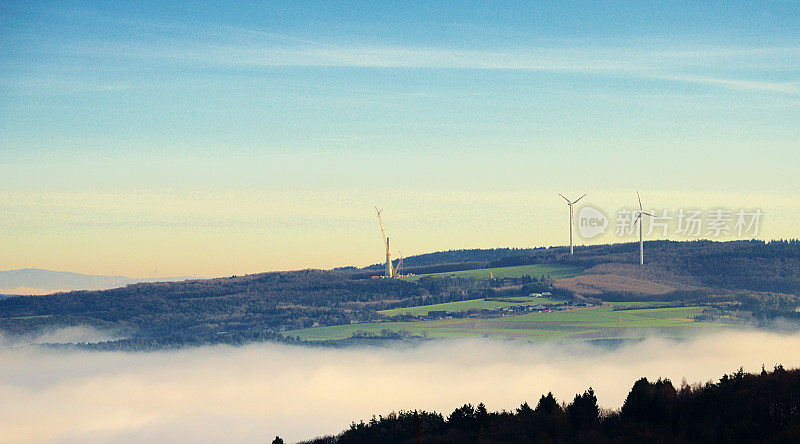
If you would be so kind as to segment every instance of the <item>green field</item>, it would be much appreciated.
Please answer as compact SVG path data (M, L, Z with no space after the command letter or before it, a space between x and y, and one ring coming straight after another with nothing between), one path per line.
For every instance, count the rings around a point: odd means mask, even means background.
M388 316L393 316L401 314L409 314L418 316L425 315L430 311L447 311L451 312L466 311L472 309L487 309L491 310L500 307L524 304L558 303L563 302L543 297L515 297L511 298L502 298L512 300L515 302L509 302L489 301L482 299L469 300L422 306L408 307L379 311L379 313Z
M346 339L358 330L379 334L384 329L396 330L405 329L414 334L425 334L432 338L473 337L490 336L521 339L531 341L554 340L584 341L595 339L633 339L655 334L666 337L678 338L687 337L701 330L724 327L718 324L695 322L692 317L702 312L703 307L681 307L614 311L612 306L603 306L548 313L534 313L485 319L474 318L405 322L378 322L302 329L285 332L289 335L312 341Z
M11 317L7 319L21 320L40 319L42 319L50 318L54 315L47 315L35 315L21 316Z
M480 279L486 279L490 278L490 274L499 279L509 277L521 277L525 275L529 275L536 278L543 276L549 276L553 279L567 278L576 276L584 270L578 267L555 265L525 265L518 266L495 268L488 268L450 272L445 272L403 277L402 279L412 281L418 280L421 276L445 276L469 278Z
M664 305L668 305L668 302L658 301L629 301L619 302L613 301L615 302L608 302L609 304L619 308L626 308L630 307L641 308L645 308L653 306Z
M443 319L400 322L376 322L311 328L288 331L286 334L310 341L339 340L348 338L358 331L380 334L385 329L396 331L403 329L417 335L425 335L430 338L478 337L488 336L519 339L531 341L563 340L570 341L586 341L596 339L635 339L653 335L676 338L686 337L705 329L724 328L719 324L697 322L692 319L703 311L704 307L684 307L650 308L646 307L665 304L658 301L612 303L620 308L635 307L635 309L614 311L613 305L548 312L539 312L488 318ZM553 279L566 278L576 276L584 270L579 267L552 265L527 265L509 267L480 269L428 274L424 276L447 276L478 279L514 277L529 275L533 277L548 276ZM521 296L512 298L514 302L502 302L479 299L380 311L382 315L391 316L402 314L424 315L431 311L463 312L472 309L491 309L526 303L531 304L560 302L551 299ZM422 276L408 276L401 279L416 280Z

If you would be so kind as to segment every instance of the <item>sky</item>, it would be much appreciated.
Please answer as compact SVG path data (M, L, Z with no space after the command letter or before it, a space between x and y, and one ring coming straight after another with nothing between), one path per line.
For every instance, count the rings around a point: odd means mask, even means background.
M608 233L576 243L630 242L634 237L613 234L616 212L635 208L638 189L646 208L676 214L680 209L762 211L759 231L743 237L796 238L800 184L796 154L800 143L800 7L794 2L436 2L158 2L1 2L0 12L0 269L37 267L95 274L217 276L309 267L362 266L382 261L383 251L373 205L382 208L395 257L446 249L565 245L568 241L568 212L557 192L602 210L611 221ZM649 238L687 239L682 235L655 231Z

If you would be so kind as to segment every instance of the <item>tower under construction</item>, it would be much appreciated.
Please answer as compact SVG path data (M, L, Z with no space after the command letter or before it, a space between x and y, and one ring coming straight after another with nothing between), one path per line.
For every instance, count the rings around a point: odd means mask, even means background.
M384 239L386 254L385 261L385 276L390 278L394 276L394 271L392 266L390 250L390 245L389 238L386 234L382 223L381 214L382 210L378 210L375 206L382 236L383 241Z
M386 255L385 272L385 276L388 277L393 277L394 273L394 271L392 265L389 244L389 239L390 238L386 237Z

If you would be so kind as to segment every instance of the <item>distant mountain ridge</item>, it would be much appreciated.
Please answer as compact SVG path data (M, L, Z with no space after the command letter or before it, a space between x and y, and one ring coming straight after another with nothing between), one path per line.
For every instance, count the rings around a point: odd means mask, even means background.
M0 293L17 294L41 294L51 292L81 290L102 290L125 286L131 284L149 282L170 282L194 279L191 277L132 278L124 276L90 275L71 272L31 268L33 269L23 269L0 271Z

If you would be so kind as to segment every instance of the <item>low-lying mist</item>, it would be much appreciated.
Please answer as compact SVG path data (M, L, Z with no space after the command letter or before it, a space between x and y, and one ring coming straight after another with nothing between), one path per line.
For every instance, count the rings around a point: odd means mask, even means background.
M535 404L541 394L552 391L560 401L567 401L590 386L595 388L601 407L619 408L635 379L668 377L678 386L684 378L690 383L714 380L743 366L748 372L782 363L786 368L800 366L800 335L781 335L759 332L725 332L681 342L653 339L611 350L579 344L561 345L482 340L437 341L414 347L334 349L265 344L192 348L178 351L137 353L58 350L34 346L0 348L0 442L264 442L278 435L291 441L338 433L354 421L400 409L427 409L447 414L464 402L484 402L490 410L513 409L524 401Z
M0 333L0 348L5 347L18 347L37 344L62 344L93 343L117 340L122 338L122 336L111 332L90 327L84 326L74 326L57 329L52 329L19 335L11 335Z

